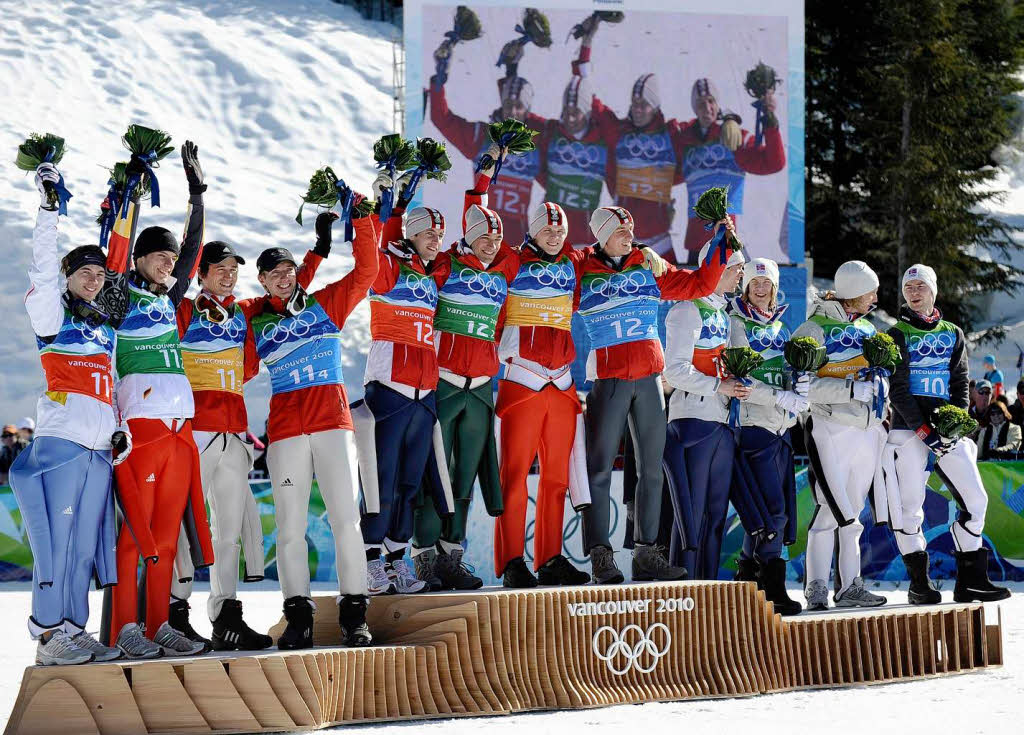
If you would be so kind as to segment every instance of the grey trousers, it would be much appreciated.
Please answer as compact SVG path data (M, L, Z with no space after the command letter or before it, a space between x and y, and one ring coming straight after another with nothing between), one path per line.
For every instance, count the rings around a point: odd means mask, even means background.
M638 479L635 500L634 541L639 544L654 544L658 536L663 488L663 459L666 437L666 420L664 396L659 374L636 380L614 379L596 379L587 398L585 415L587 464L592 504L583 511L583 537L585 554L596 546L610 547L610 485L614 461L618 451L623 427L627 423L636 452Z

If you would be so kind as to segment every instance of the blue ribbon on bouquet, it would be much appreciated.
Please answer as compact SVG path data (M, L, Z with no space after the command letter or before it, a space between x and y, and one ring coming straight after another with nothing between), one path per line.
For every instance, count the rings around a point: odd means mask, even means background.
M58 214L62 216L68 216L67 203L73 196L66 187L63 175L58 172L58 181L51 184L58 197ZM44 159L45 162L51 162L56 152L56 148L52 145Z
M755 124L755 142L756 146L760 146L763 142L764 134L764 130L766 126L767 119L767 115L764 109L764 100L758 99L751 104L756 109Z
M880 419L884 417L884 412L887 395L887 390L885 386L885 382L880 379L890 377L891 374L889 370L879 367L867 367L859 370L857 374L858 379L865 380L877 381L878 385L878 389L875 394L872 403L872 407L876 417Z
M114 178L108 179L108 193L106 199L107 207L100 225L99 246L105 248L109 241L109 237L113 230L117 217L120 206L117 186Z
M735 397L731 397L729 405L729 413L728 424L730 428L736 429L740 428L740 415L741 411L740 400ZM753 385L753 380L749 378L735 378L738 382L745 386L749 386Z
M338 179L335 184L337 191L338 201L342 207L338 217L343 221L345 227L344 234L345 242L352 242L353 235L352 213L354 198L354 192L347 186L343 180Z
M125 187L124 198L119 216L127 217L128 205L131 200L135 190L140 185L143 174L149 177L151 193L151 203L153 207L160 207L160 200L159 183L151 165L156 159L156 151L150 151L144 154L133 156L141 161L145 168L145 174L132 173L128 178Z
M713 237L709 251L705 259L704 264L709 264L714 254L718 252L720 256L720 261L723 265L727 262L726 249L724 246L727 230L723 225L717 234ZM703 229L710 231L715 227L716 222L708 222Z

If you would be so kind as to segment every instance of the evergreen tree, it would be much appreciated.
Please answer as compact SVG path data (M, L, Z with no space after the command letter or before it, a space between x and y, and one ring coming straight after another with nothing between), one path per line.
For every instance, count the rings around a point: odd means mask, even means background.
M939 305L946 316L970 329L977 320L970 299L982 292L1015 290L1017 270L1001 263L1016 246L1011 228L980 210L999 196L990 186L996 173L990 153L1011 137L1015 93L1023 88L1018 76L1024 62L1024 13L1018 4L1007 0L867 0L855 4L809 0L807 7L807 237L816 272L825 276L850 257L866 259L880 273L880 304L893 314L899 303L899 278L905 268L918 261L935 267L940 281ZM998 328L986 336L999 337Z

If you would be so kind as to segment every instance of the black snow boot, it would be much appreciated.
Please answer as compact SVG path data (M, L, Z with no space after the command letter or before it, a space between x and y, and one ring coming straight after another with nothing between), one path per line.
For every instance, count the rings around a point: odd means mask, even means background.
M1008 599L1012 595L1008 589L994 585L988 578L988 549L982 548L971 552L955 552L957 567L957 577L954 593L954 601L963 603L975 601L988 602Z
M573 566L564 555L559 554L553 557L543 564L538 572L538 584L543 585L581 585L589 583L591 579L590 574L582 571Z
M798 615L802 610L801 604L789 597L786 587L786 561L780 557L759 564L758 585L765 593L766 599L773 604L775 612L785 616Z
M339 622L342 636L342 644L348 647L363 647L371 645L372 637L366 622L366 615L369 599L366 595L344 595L338 603Z
M287 623L286 629L277 642L277 647L281 650L293 650L313 647L313 609L311 601L302 596L295 596L284 600L284 613Z
M239 600L229 599L223 602L220 613L213 623L212 645L214 650L218 651L233 650L263 650L273 645L273 639L268 635L258 633L250 628L242 618L242 605Z
M438 574L438 560L439 554L434 548L428 548L413 555L414 569L414 573L417 578L427 583L427 590L433 592L444 590L445 588L444 582Z
M736 574L734 576L734 581L749 582L756 582L759 589L763 589L760 576L759 563L754 559L738 558Z
M183 634L187 638L196 642L203 643L205 647L202 652L210 651L212 646L211 641L198 633L191 625L189 619L189 614L190 606L187 600L174 599L169 608L168 622L172 628Z
M478 589L483 586L483 580L470 572L463 560L464 552L462 548L438 552L435 567L435 571L442 581L444 589L462 591Z
M516 557L510 561L502 572L503 586L507 588L535 588L538 584L538 580L529 569L525 563L522 557Z
M929 578L929 554L925 551L916 551L902 556L910 581L908 596L908 603L915 605L937 604L941 602L941 593L934 588Z

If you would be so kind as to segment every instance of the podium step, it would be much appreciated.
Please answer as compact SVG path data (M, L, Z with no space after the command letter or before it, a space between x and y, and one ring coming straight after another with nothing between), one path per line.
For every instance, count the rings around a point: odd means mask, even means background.
M1002 616L990 623L981 604L908 607L781 618L751 582L679 582L608 587L542 588L530 590L483 589L471 592L373 598L368 615L377 646L360 649L337 648L340 634L334 597L318 598L313 630L316 648L304 651L217 654L152 661L27 668L6 734L19 735L65 731L121 734L225 732L246 733L317 729L340 724L509 713L540 709L573 709L652 701L752 695L801 689L882 683L972 671L1002 665ZM270 631L276 639L284 622Z

